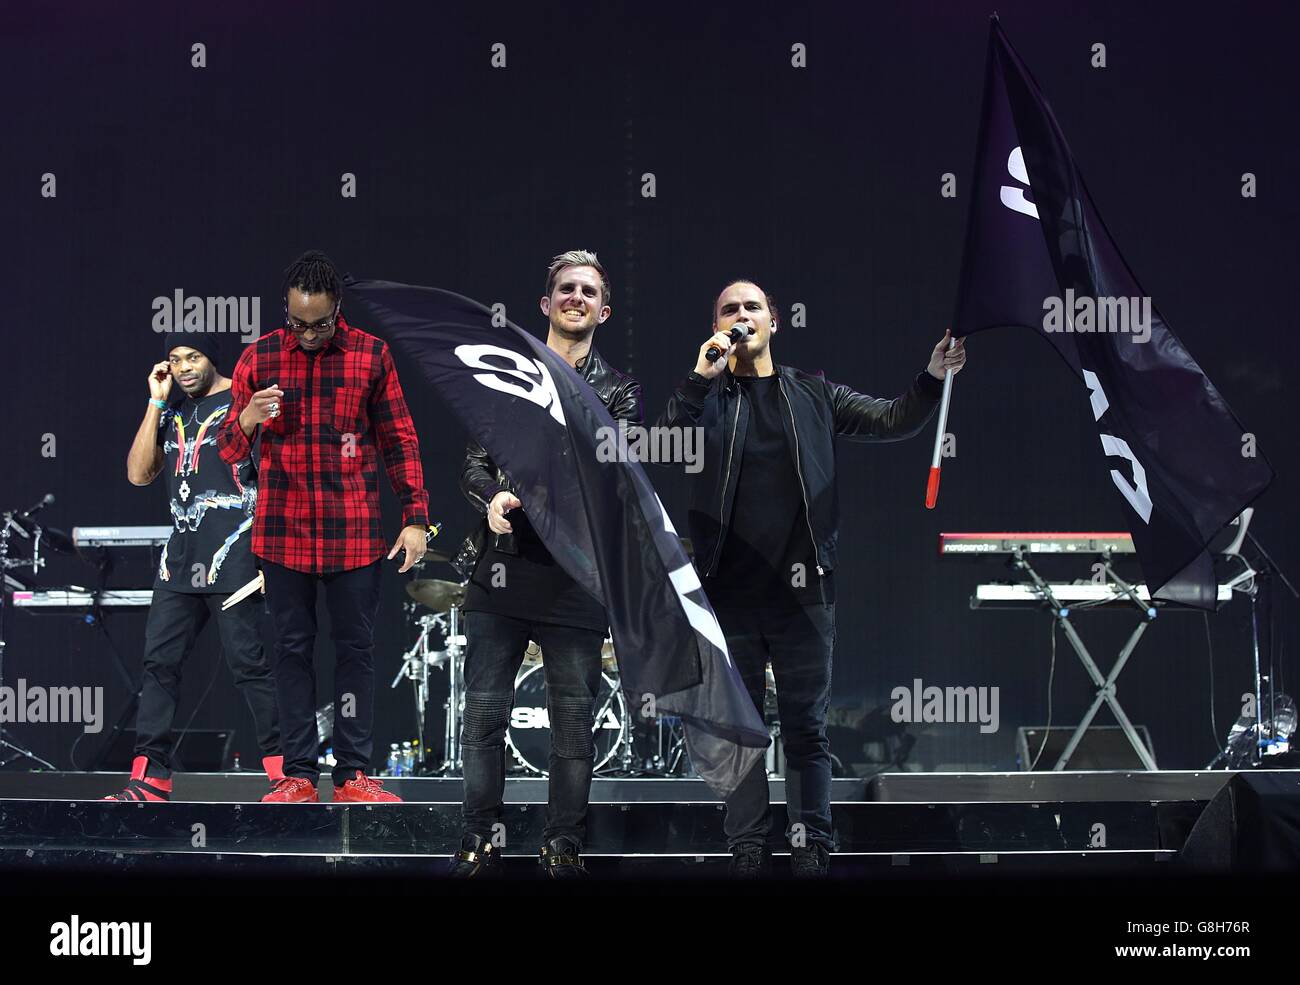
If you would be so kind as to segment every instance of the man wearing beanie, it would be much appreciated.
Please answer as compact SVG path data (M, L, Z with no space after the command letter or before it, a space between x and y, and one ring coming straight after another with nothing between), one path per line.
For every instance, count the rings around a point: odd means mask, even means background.
M230 405L231 383L218 369L226 363L219 334L198 331L164 334L164 359L153 366L147 380L151 398L126 460L128 479L133 485L146 486L163 473L168 485L172 533L160 557L146 629L142 683L137 714L137 741L131 777L125 791L104 799L131 802L170 800L175 742L172 730L181 687L182 667L209 618L215 618L227 663L251 711L267 774L273 785L283 775L275 691L269 660L263 650L258 630L260 596L254 593L223 612L222 605L231 594L258 576L251 548L251 530L256 501L255 471L249 457L229 465L216 452L216 432ZM174 407L167 403L175 384L185 397Z

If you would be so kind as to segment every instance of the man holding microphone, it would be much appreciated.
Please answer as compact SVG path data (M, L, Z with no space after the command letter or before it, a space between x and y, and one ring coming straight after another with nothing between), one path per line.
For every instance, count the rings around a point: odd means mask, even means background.
M705 468L693 477L689 524L702 583L726 637L729 651L758 710L763 711L766 664L772 663L787 764L786 782L792 874L798 877L826 876L833 839L830 809L831 763L826 731L835 629L834 610L838 507L835 468L835 437L867 441L901 439L917 434L937 408L946 372L958 372L966 360L962 341L949 348L950 332L932 348L926 369L895 399L874 398L773 360L770 343L780 327L774 302L758 285L742 279L727 285L714 303L713 336L700 347L694 370L677 388L658 424L705 429ZM768 875L772 855L767 840L771 820L766 773L760 760L727 801L724 825L732 855L731 873L738 878Z

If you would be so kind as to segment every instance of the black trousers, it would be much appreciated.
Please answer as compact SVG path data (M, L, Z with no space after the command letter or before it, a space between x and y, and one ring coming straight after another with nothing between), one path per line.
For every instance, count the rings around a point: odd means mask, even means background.
M761 716L764 707L766 663L772 664L785 757L788 824L785 836L793 846L808 847L817 842L832 850L834 846L830 808L831 762L825 723L829 706L835 625L833 604L797 607L716 609L716 614L743 682ZM761 759L727 800L724 827L730 847L743 843L766 843L772 823L766 772Z
M270 663L263 649L257 625L261 607L257 598L247 598L223 613L220 606L229 596L222 594L189 594L162 589L154 591L146 625L142 680L137 719L137 743L134 753L148 757L154 775L170 775L175 745L173 730L182 679L182 668L198 636L211 617L215 618L225 657L234 679L252 714L258 743L263 756L279 755L281 750L275 687Z
M369 773L373 749L374 688L373 628L380 597L381 564L378 560L360 568L320 575L301 572L261 559L268 605L277 633L274 669L283 736L285 776L307 779L314 783L319 779L316 686L313 658L317 630L316 605L318 583L323 584L335 653L333 750L336 763L332 775L337 786L354 777L357 770Z
M474 610L467 614L466 694L462 731L462 752L464 783L463 819L465 831L491 840L502 815L506 766L505 738L513 705L515 681L530 639L538 643L542 651L551 739L547 816L543 840L565 836L583 845L594 758L594 702L600 686L603 632L536 622Z

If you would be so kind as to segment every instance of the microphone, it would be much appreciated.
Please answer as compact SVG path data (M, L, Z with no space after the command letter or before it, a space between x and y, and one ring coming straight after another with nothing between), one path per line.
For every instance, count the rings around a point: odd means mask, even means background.
M743 328L738 325L734 325L728 332L731 342L738 342L742 338L754 335L754 330L751 325ZM708 362L713 363L722 356L724 350L715 343L706 350L705 357Z
M53 494L46 493L40 502L30 507L18 514L18 517L25 519L35 514L45 507L52 505L55 501Z

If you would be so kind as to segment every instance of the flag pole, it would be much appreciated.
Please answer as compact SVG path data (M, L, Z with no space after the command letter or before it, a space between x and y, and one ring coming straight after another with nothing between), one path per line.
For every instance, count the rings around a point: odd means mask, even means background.
M936 431L932 460L928 478L926 494L926 509L931 510L936 506L939 487L943 440L946 433L946 426L954 375L951 369L945 368L945 375ZM950 337L949 351L956 345L956 336Z

